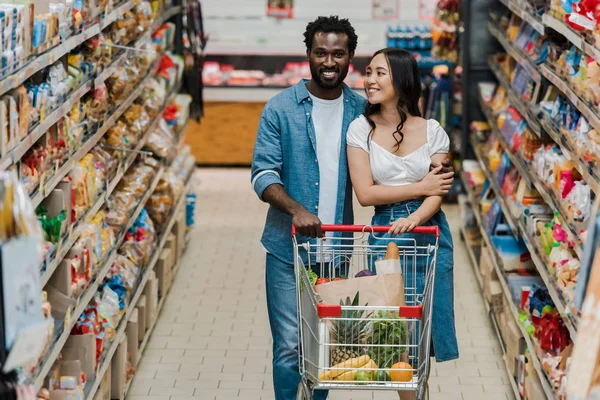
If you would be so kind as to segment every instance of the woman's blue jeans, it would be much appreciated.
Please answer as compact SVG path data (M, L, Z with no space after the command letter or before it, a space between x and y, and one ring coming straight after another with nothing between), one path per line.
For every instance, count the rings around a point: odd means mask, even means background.
M440 229L434 289L433 304L432 329L433 352L438 362L449 361L459 357L455 326L454 304L453 263L453 244L450 229L444 213L440 211L428 221L421 225L426 226L437 225ZM375 212L371 224L375 226L388 226L399 218L405 218L416 211L422 203L421 198L389 205L375 207ZM425 265L418 261L416 267L417 277L404 276L406 286L408 282L416 282L417 292L423 293ZM435 244L435 237L431 235L406 234L401 237L415 239L417 246L423 246L429 244ZM369 241L370 245L381 245L386 246L390 241L385 239L393 236L387 234L378 234L377 238L371 237Z

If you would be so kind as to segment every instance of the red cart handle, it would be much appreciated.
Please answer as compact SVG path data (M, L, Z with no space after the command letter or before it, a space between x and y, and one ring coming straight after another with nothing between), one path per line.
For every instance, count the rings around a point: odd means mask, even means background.
M387 233L391 227L388 226L381 226L359 225L333 225L323 224L321 228L323 232L366 232ZM421 234L426 234L435 235L438 239L440 234L438 226L418 226L413 229L410 233ZM296 234L296 228L294 224L292 227L292 235L295 236Z

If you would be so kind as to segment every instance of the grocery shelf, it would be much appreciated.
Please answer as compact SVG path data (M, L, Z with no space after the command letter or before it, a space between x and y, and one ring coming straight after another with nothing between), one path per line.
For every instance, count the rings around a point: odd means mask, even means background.
M557 399L556 393L554 392L545 372L542 367L539 358L535 352L535 347L529 335L519 320L519 312L514 301L509 287L504 269L501 266L502 262L488 234L483 225L480 225L481 234L490 252L491 260L503 290L504 294L507 299L507 306L509 313L513 318L519 328L532 355L531 359L533 360L534 367L539 376L542 387L548 399ZM508 210L503 208L503 213L507 214ZM499 193L497 197L503 197ZM477 209L476 213L480 212Z
M124 14L132 9L135 5L135 1L126 1L126 2L114 8L113 11L100 22L100 29L103 30L110 25L116 21L120 17Z
M499 129L493 116L491 108L487 105L480 94L479 99L480 107L486 118L492 130L495 134L511 162L517 169L519 171L520 175L531 188L533 185L532 179L529 172L529 168L519 157L512 153L511 149L505 138Z
M151 40L152 36L156 30L170 19L182 12L182 6L175 6L164 12L155 21L152 28L143 34L136 42L133 46L134 48L139 49Z
M548 271L545 267L545 262L540 255L537 247L529 239L528 235L524 234L522 237L531 255L533 261L548 291L566 326L570 333L571 339L575 341L577 334L577 319L565 304L565 301L562 295L557 291L555 280L550 275ZM526 232L524 225L520 223L521 232Z
M540 70L543 76L545 77L565 95L569 100L594 127L595 129L600 130L600 118L597 112L594 112L584 100L583 100L569 87L568 83L565 79L560 77L546 65L542 65Z
M99 286L109 271L118 253L113 249L107 260L96 275L96 277L93 282L80 297L75 308L71 314L71 320L68 325L65 325L63 332L53 344L49 353L41 363L41 368L36 373L34 377L34 384L36 392L41 388L45 379L69 337L72 329L78 318L88 305L97 291Z
M129 229L134 223L157 186L164 170L160 169L154 178L148 189L140 201L138 206L130 218L125 226L107 258L107 260L101 268L93 284L89 286L79 300L75 309L71 315L71 319L59 338L54 344L49 354L41 363L41 369L35 374L34 381L35 391L37 392L42 387L44 380L58 357L68 338L74 325L93 297L102 281L107 274L115 259Z
M473 143L473 147L481 168L484 172L496 196L496 198L499 202L504 214L506 220L510 228L513 235L517 238L521 236L521 232L515 218L513 215L511 210L499 185L486 160L481 151L480 147Z
M530 185L536 188L543 200L556 212L560 214L561 225L568 230L571 237L575 239L575 243L574 250L581 260L584 251L578 242L579 234L574 222L569 218L567 213L563 210L562 202L555 197L553 193L549 192L536 175L531 172L531 167L524 163L519 157L512 153L512 150L498 129L494 119L490 119L491 113L488 106L483 101L480 95L481 106L482 110L488 119L488 123L492 128L493 131L498 132L497 136L505 152L511 161L519 171L521 177ZM473 143L473 148L476 149L476 147ZM482 167L485 171L484 165Z
M106 26L115 21L121 15L135 5L135 0L130 0L116 8L98 23L92 25L79 34L69 37L62 43L30 61L30 62L20 69L4 79L0 80L0 95L16 88L32 76L37 72L51 65L67 54L85 41L99 34Z
M572 29L564 22L554 16L547 13L543 17L543 22L547 27L551 28L566 38L570 42L590 57L594 58L598 62L600 62L600 49L589 43L577 32Z
M574 148L568 136L556 130L552 123L548 114L544 112L544 117L542 120L542 125L546 133L552 138L554 142L558 144L566 158L570 160L581 174L584 180L595 194L600 194L600 177L597 176L595 169L595 165L590 165L572 150Z
M506 358L507 353L503 338L500 332L498 323L494 313L489 303L483 294L483 281L477 260L471 246L470 246L463 240L464 247L470 259L472 268L480 289L480 294L487 314L493 326L503 353L503 364L507 372L513 393L516 399L521 399L521 398L517 384L508 366ZM477 205L478 204L475 198L468 188L466 190L470 202L473 208L478 225L481 226L481 217ZM460 229L463 238L466 238L466 232L463 225ZM461 171L463 182L467 182L462 171Z
M57 251L51 263L42 271L41 280L41 286L44 287L75 242L79 237L79 232L80 225L89 222L97 213L105 203L106 199L110 196L118 184L134 162L139 151L143 148L150 133L156 129L162 117L162 110L154 119L142 136L136 146L123 164L119 165L119 170L111 182L107 183L106 190L98 195L94 204L78 221L73 224L74 227L64 240L59 243Z
M94 379L86 384L85 395L85 400L93 400L104 375L111 364L113 356L118 346L125 334L125 330L132 313L135 308L154 269L168 238L168 234L172 229L177 217L182 210L185 203L186 194L190 186L188 177L188 182L183 190L175 208L172 213L166 228L156 246L151 259L143 270L142 277L129 304L127 305L125 314L121 318L115 336L107 352L103 355L100 367ZM158 318L158 315L167 296L163 296L159 304L154 321L145 336L139 351L138 363L145 348ZM130 385L135 376L127 383L123 396L117 398L126 398Z
M55 170L54 174L46 181L43 173L40 179L40 184L36 194L30 198L35 209L54 189L71 170L75 163L79 162L100 140L104 135L108 131L139 96L150 79L154 77L157 63L141 82L137 85L135 90L130 94L124 102L120 104L117 108L98 130L88 138L88 139L62 166Z
M522 50L512 43L504 32L503 32L495 25L491 21L488 24L488 30L493 37L496 38L508 54L518 62L538 84L541 83L541 75L538 66L526 55L522 51Z
M480 149L473 142L473 147L480 165L490 184L496 195L506 220L515 236L523 239L530 253L536 269L542 278L554 303L568 328L572 338L574 340L577 332L576 323L572 318L572 314L566 306L564 299L560 296L556 287L556 282L550 276L546 266L546 262L540 257L536 247L530 241L523 223L519 218L515 218L511 213L511 209L505 200L504 195L500 190L498 184L482 154Z
M514 14L518 16L529 24L537 31L541 34L544 35L546 32L545 26L543 20L538 17L534 14L533 10L528 10L522 6L528 7L527 6L515 0L504 0L503 4L505 4Z
M488 59L489 67L501 85L503 86L507 93L511 104L518 110L522 117L526 120L529 127L535 134L541 137L542 133L541 126L536 116L532 111L532 110L522 98L514 92L510 80L503 71L499 67L495 62L494 55Z
M25 154L49 129L72 110L74 104L82 98L91 89L100 85L116 72L126 61L128 56L128 51L124 51L106 68L94 79L86 82L71 93L66 101L59 107L50 113L42 122L32 129L24 139L12 150L0 160L0 170L6 170L12 165L19 162ZM129 1L114 10L104 21L111 19L110 23L106 22L106 26L115 21L117 17L130 10L135 5L133 1ZM73 41L78 38L82 41L77 44L70 46L70 50L65 53L66 54L73 49L91 37L78 35L69 39ZM171 9L166 15L167 19L172 17L173 12ZM95 31L93 27L86 30L87 34ZM143 44L143 38L139 38L135 43ZM52 62L40 68L41 70L54 62ZM181 7L175 7L174 10L181 10ZM150 36L154 30L150 30L149 32ZM159 20L166 19L162 16Z

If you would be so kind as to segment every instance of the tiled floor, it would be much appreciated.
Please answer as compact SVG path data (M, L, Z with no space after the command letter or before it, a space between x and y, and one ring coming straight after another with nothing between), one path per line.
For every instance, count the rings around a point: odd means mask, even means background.
M198 171L201 182L198 193L197 226L184 257L183 263L144 356L129 395L128 400L245 399L252 400L273 399L271 372L271 342L266 309L264 281L264 253L258 241L262 230L266 208L255 196L251 189L248 170L213 170ZM455 302L458 336L461 356L459 360L432 366L430 399L492 400L513 398L507 375L502 366L501 350L484 309L481 297L466 254L458 235L458 219L456 207L445 207L455 240ZM329 397L333 400L364 399L398 399L397 394L388 392L332 392ZM357 223L369 221L371 209L357 208Z

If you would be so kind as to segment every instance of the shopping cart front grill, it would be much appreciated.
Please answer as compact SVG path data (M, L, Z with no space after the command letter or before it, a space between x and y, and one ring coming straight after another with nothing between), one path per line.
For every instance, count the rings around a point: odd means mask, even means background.
M353 237L320 241L315 244L298 242L294 228L293 233L298 311L300 372L302 377L298 398L312 399L312 390L317 389L330 389L415 391L418 399L422 398L426 386L429 367L431 335L431 319L435 271L439 234L438 227L418 227L409 236L383 237L390 227L323 225L323 232L342 232ZM405 304L368 305L360 301L360 293L349 293L337 304L326 304L312 284L308 273L309 269L333 281L341 276L348 276L351 280L359 272L365 270L375 271L375 261L386 257L387 245L369 244L369 237L393 242L397 244L404 286Z

